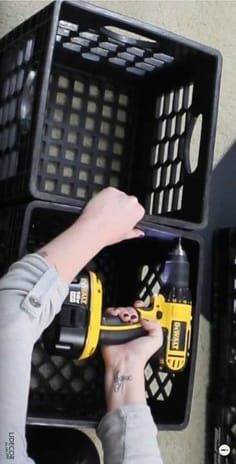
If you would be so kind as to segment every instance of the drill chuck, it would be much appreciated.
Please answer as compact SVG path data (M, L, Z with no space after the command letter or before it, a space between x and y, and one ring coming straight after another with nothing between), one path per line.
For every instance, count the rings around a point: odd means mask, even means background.
M181 240L180 238L177 245L169 254L165 263L162 277L163 286L167 287L184 288L189 288L189 273L190 271L189 266L189 262L186 254L182 247Z

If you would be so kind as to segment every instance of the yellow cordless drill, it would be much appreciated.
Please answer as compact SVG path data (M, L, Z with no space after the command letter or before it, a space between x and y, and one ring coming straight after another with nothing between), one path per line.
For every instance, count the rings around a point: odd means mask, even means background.
M69 293L63 305L62 310L56 317L51 325L44 333L44 343L47 350L52 354L59 354L79 359L84 359L92 355L96 349L99 342L103 344L119 344L129 341L146 334L140 322L134 323L127 323L114 316L102 314L102 283L96 274L92 272L80 274L78 282L71 284ZM152 296L150 308L138 308L139 317L150 320L159 320L163 330L164 340L163 345L158 354L160 367L175 373L182 371L186 365L190 349L191 333L192 307L191 296L189 288L189 261L179 239L177 246L170 252L165 262L161 279L162 283L159 294Z

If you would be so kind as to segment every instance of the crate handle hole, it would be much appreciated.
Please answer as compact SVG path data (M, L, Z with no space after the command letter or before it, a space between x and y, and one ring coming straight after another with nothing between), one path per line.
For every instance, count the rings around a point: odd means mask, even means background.
M155 41L144 35L133 32L132 33L129 29L121 28L114 26L106 25L100 29L102 33L108 36L108 38L109 38L126 43L129 45L131 45L148 48L152 47L155 48L159 47L159 44Z
M197 169L199 163L200 147L202 130L203 118L202 113L197 116L192 118L188 130L187 135L184 156L185 154L185 165L186 169L189 174L193 174Z

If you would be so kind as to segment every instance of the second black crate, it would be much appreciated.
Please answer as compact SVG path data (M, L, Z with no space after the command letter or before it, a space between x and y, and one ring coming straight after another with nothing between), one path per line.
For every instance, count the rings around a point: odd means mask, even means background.
M218 230L215 234L213 251L214 257L213 290L212 306L213 308L213 317L212 346L213 350L212 361L210 399L211 409L209 410L210 438L212 439L211 448L211 457L214 464L236 464L236 388L236 228Z
M193 299L193 325L190 357L186 369L177 375L159 371L154 360L147 365L145 372L147 398L155 421L160 429L180 429L186 426L190 413L198 335L198 328L201 305L202 243L194 233L173 229L160 225L156 225L146 222L146 237L125 242L105 248L86 267L98 273L103 282L104 292L104 307L112 305L130 305L138 297L148 304L153 293L158 292L161 276L161 265L165 260L169 251L174 247L178 237L182 237L182 243L190 262L190 287ZM95 425L106 411L103 381L103 363L98 351L94 357L78 364L62 357L50 356L45 352L40 339L33 351L31 385L29 403L28 420L32 423L41 423L47 420L59 420L67 424ZM74 222L81 210L75 207L38 201L34 201L26 205L9 207L2 211L1 226L1 271L5 272L8 265L26 253L34 252Z

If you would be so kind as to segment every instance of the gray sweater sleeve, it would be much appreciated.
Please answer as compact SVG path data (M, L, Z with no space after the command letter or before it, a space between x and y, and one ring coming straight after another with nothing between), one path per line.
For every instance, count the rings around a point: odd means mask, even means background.
M152 418L150 410L148 406L144 404L138 405L126 405L108 413L105 415L98 426L97 433L102 442L104 453L104 464L162 464L159 448L157 441L157 429Z
M31 356L34 343L59 311L62 303L68 292L68 285L60 278L55 269L49 267L46 261L36 254L32 254L13 264L6 275L0 281L0 464L6 464L13 462L20 464L33 464L32 460L27 457L25 434L26 415L30 382L31 362Z
M68 291L68 286L53 268L40 255L32 254L26 256L11 266L8 272L0 281L0 464L6 464L13 462L20 464L35 464L27 455L27 445L25 437L25 429L31 367L31 357L34 344L59 311ZM149 409L145 406L126 406L118 410L105 415L99 426L98 434L101 438L105 453L105 463L120 464L132 463L153 464L160 464L161 460L156 440L156 429L153 423Z

